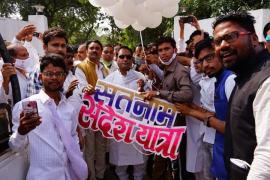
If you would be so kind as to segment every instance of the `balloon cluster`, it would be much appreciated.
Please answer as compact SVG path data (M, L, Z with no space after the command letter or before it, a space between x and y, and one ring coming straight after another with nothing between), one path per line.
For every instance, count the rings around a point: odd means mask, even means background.
M130 24L136 31L142 31L147 27L151 28L155 28L159 26L162 21L162 16L166 18L170 18L176 15L178 11L179 6L178 5L179 0L88 0L93 6L102 8L104 12L113 17L115 22L116 26L123 29L128 27Z

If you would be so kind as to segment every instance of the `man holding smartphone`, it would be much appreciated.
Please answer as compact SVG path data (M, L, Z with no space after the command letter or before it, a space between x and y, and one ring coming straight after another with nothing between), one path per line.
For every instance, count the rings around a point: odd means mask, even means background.
M42 82L43 86L42 90L37 94L18 102L14 107L13 112L13 126L12 128L13 132L9 142L10 148L16 151L20 151L24 149L28 150L30 165L27 175L27 180L37 179L42 180L54 179L57 177L58 180L77 180L86 179L88 175L88 169L80 151L76 129L77 127L77 111L61 92L66 76L67 72L63 57L56 54L48 54L41 59L40 72L41 72L39 77ZM65 114L65 116L60 115Z

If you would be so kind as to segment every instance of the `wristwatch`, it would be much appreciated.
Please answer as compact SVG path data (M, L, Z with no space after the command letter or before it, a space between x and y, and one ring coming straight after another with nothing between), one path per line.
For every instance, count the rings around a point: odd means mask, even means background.
M213 114L209 115L204 119L204 125L208 127L211 127L209 121L211 120L209 119L216 116Z

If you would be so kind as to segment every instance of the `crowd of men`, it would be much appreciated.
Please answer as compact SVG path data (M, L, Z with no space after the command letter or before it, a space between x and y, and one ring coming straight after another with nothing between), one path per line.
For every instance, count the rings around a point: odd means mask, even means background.
M196 29L185 43L184 36L185 21L179 19L180 39L177 44L172 37L163 37L145 47L141 45L137 46L134 52L128 47L124 45L103 45L99 40L90 40L77 46L70 46L65 31L58 27L50 28L39 37L42 42L45 55L39 58L36 50L31 44L32 36L36 29L35 25L28 25L21 29L7 49L14 63L4 63L1 68L2 76L0 94L0 102L10 104L13 109L12 117L13 131L9 143L11 149L18 151L27 150L29 157L29 169L27 175L28 180L38 179L43 180L49 180L53 179L66 180L86 179L93 180L105 179L105 173L108 169L108 164L120 180L128 180L131 176L135 180L141 180L145 178L156 180L170 180L174 179L189 180L225 180L229 179L246 180L270 180L270 174L270 108L270 29L270 23L265 25L264 32L265 42L259 42L254 26L256 19L246 12L237 12L217 17L213 25L213 37L201 29L195 16L190 23ZM84 93L91 95L95 93L95 85L99 79L140 92L149 102L153 98L159 98L174 104L179 112L174 126L186 126L187 129L179 148L180 157L176 160L171 160L158 155L147 155L136 145L105 139L99 131L81 129L78 123L78 116L80 107L83 103L81 98ZM16 74L18 78L22 101L13 104L12 90L10 77ZM24 112L24 103L30 101L37 101L38 114Z

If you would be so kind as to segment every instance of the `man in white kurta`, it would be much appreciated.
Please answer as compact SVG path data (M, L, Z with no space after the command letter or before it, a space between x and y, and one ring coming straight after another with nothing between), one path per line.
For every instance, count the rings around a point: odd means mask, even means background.
M49 60L44 57L41 64L41 77L44 88L37 94L18 102L13 109L13 126L12 128L13 132L9 142L10 148L16 151L27 149L30 165L27 175L27 180L48 180L52 179L63 180L69 180L86 179L87 175L87 167L82 157L82 154L79 149L78 138L76 130L77 126L77 110L69 103L65 97L60 91L62 88L66 74L62 56L57 55L53 55L54 57ZM36 101L37 103L38 113L39 117L23 113L23 108L22 104L26 101Z
M146 158L144 154L142 149L135 143L131 144L127 144L123 142L117 142L112 140L110 144L110 163L116 165L116 173L120 180L128 180L129 175L126 170L129 164L134 166L134 173L133 171L134 180L141 180L145 172L145 168ZM142 78L145 82L145 78L143 74L132 69L131 70L132 62L132 52L129 48L125 47L121 47L118 53L117 62L120 70L117 70L105 78L105 81L125 87L131 89L136 90L138 89L136 81Z

